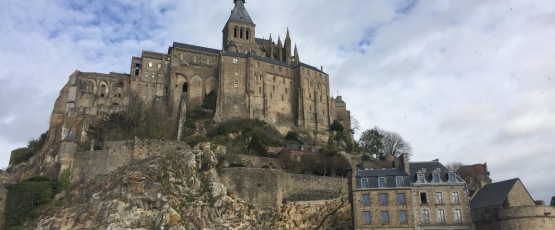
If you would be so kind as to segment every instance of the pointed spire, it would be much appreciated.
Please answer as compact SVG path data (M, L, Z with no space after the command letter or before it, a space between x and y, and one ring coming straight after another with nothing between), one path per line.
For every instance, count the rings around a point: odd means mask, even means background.
M287 28L286 39L290 38L289 37L289 30L287 26Z
M277 60L282 61L283 61L282 53L283 47L282 49L282 44L280 38L280 37L278 34L278 38L277 49L276 47L277 51Z
M229 19L229 21L234 21L247 24L254 24L247 11L245 7L244 8L245 0L234 0L235 7L234 8L231 13L231 15Z
M296 42L295 44L294 52L295 60L295 64L297 64L297 66L300 62L300 60L298 52Z

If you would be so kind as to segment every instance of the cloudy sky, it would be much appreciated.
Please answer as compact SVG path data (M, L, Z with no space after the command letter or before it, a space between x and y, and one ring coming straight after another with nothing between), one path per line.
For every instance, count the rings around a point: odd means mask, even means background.
M288 26L293 42L298 45L301 61L320 67L330 74L332 95L342 95L352 113L360 122L363 130L375 126L401 134L414 147L413 161L440 159L443 163L458 161L468 164L487 162L493 181L499 181L519 177L535 199L549 200L555 193L555 73L555 3L551 1L505 0L425 0L332 0L248 0L246 6L256 26L257 37L284 37ZM142 50L165 53L174 41L220 49L222 30L233 6L232 0L120 0L72 1L52 0L2 0L0 9L0 168L8 165L10 150L20 147L47 130L50 113L61 88L75 70L106 73L110 71L128 73L132 56L140 56Z

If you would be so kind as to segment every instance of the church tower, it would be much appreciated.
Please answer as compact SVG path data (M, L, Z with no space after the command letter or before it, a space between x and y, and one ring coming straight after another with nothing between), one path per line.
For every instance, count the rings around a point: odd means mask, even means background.
M222 32L223 34L223 42L222 46L224 50L231 40L233 40L239 52L244 53L249 51L249 48L256 46L255 37L255 25L249 15L244 5L246 0L234 0L235 8L231 11L231 15L226 24Z

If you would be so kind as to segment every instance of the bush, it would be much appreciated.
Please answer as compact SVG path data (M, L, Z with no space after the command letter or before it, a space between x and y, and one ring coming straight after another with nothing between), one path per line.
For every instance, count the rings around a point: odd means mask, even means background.
M217 92L215 89L211 91L206 95L204 99L201 107L205 109L208 109L214 111L216 110L217 100Z
M33 152L31 151L27 148L20 148L12 151L10 160L9 164L12 165L16 165L27 161L33 156Z
M336 131L343 132L344 130L343 124L342 126L337 120L333 120L335 121L330 125L330 129L333 131Z
M286 135L284 139L287 141L296 142L296 143L300 143L299 137L298 133L297 133L294 131L289 131Z
M249 155L254 155L263 157L267 157L268 155L267 148L263 145L262 144L258 136L259 135L254 135L251 140L251 141L247 147L247 149L246 153Z
M51 202L59 186L58 182L49 180L43 176L34 176L24 180L18 184L7 186L7 196L5 210L5 220L4 227L7 229L16 229L27 221L34 219L41 215L40 211L37 213L37 207Z
M370 156L368 155L363 155L362 157L362 161L367 162L372 160Z

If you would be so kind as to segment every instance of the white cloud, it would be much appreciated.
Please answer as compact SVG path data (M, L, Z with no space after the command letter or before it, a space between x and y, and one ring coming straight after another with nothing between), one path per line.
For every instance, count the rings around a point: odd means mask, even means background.
M245 5L257 26L257 37L284 37L288 26L293 42L298 45L301 61L318 67L322 65L331 77L331 93L342 95L353 115L360 121L362 129L376 126L399 133L413 145L415 161L439 158L442 162L461 161L467 164L488 162L494 181L520 177L534 198L547 200L555 185L542 183L543 178L554 178L552 152L555 148L555 106L554 102L555 70L551 67L555 60L555 24L555 4L548 1L502 0L484 1L450 1L438 0L416 1L330 1L292 1L263 1L251 0ZM47 130L49 115L59 91L75 69L94 72L129 72L130 56L139 56L142 50L165 52L174 41L216 48L221 46L221 31L232 8L232 1L211 2L207 1L49 1L30 2L9 0L0 5L0 31L5 31L0 38L0 62L4 67L0 75L0 165L7 165L8 152Z

